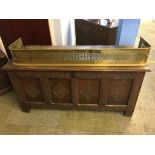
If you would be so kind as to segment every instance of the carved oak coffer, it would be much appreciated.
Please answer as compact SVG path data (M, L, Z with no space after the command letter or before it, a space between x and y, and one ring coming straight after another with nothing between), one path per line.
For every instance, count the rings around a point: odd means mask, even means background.
M16 93L19 99L22 110L26 112L29 112L31 108L51 108L74 109L82 109L111 110L122 111L127 116L132 116L134 110L145 72L150 70L146 67L67 67L33 67L15 66L10 63L8 63L4 68L8 73Z

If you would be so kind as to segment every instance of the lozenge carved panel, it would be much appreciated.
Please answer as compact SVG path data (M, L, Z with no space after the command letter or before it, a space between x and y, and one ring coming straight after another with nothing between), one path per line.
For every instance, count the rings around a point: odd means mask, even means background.
M110 105L126 105L128 104L128 100L130 95L131 87L132 89L133 79L113 79L109 81L108 88L108 100L107 104Z
M80 79L82 80L78 80L79 97L79 104L98 104L99 96L100 81L95 79L96 80L92 79L93 80L87 79Z
M72 102L71 91L71 84L69 79L50 79L49 81L50 85L50 89L52 97L53 102L56 103L70 103Z
M20 80L23 86L23 87L27 101L32 102L44 102L44 100L41 86L40 81L40 79L34 78L21 78Z

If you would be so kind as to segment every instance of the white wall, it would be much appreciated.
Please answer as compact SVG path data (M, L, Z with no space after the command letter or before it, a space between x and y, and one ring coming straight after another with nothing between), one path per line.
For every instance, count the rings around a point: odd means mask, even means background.
M61 25L62 39L62 45L66 46L64 45L70 45L71 46L75 45L75 27L74 20L68 19L61 19Z
M0 48L2 51L7 57L8 58L5 48L1 39L1 36L0 38Z
M71 35L71 44L72 46L76 45L76 38L75 25L75 20L74 19L70 21L70 25Z
M61 23L60 19L50 19L48 20L50 32L51 37L52 45L59 46L63 45L62 44L61 28Z
M51 37L52 43L52 45L57 46L61 45L64 46L74 46L76 41L75 32L75 24L74 19L49 19L49 25Z

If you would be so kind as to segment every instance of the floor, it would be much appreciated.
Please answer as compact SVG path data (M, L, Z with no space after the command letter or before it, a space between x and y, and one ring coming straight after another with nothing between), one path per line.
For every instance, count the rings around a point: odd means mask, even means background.
M13 91L7 94L0 97L0 134L14 134L18 135L23 134L44 134L91 134L104 134L109 135L114 134L118 135L129 134L155 134L155 92L155 63L155 41L154 43L155 37L155 22L149 21L145 21L140 25L139 35L143 36L152 46L151 52L149 56L149 65L152 71L146 74L139 97L137 103L133 117L124 117L121 113L115 112L110 112L88 111L81 111L59 110L38 110L34 109L29 113L23 113L20 109L15 93Z

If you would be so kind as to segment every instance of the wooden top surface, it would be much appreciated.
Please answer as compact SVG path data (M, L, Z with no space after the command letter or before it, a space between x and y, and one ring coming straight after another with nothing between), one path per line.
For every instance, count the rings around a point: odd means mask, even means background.
M20 71L18 70L26 71L30 70L31 71L105 71L109 72L111 71L118 72L116 71L123 72L147 72L151 71L148 66L140 67L81 67L65 66L66 67L62 66L57 67L51 66L53 67L49 66L45 66L47 67L43 66L44 67L39 66L40 67L36 66L17 66L13 65L9 62L5 65L4 65L2 69L5 70L15 70Z

